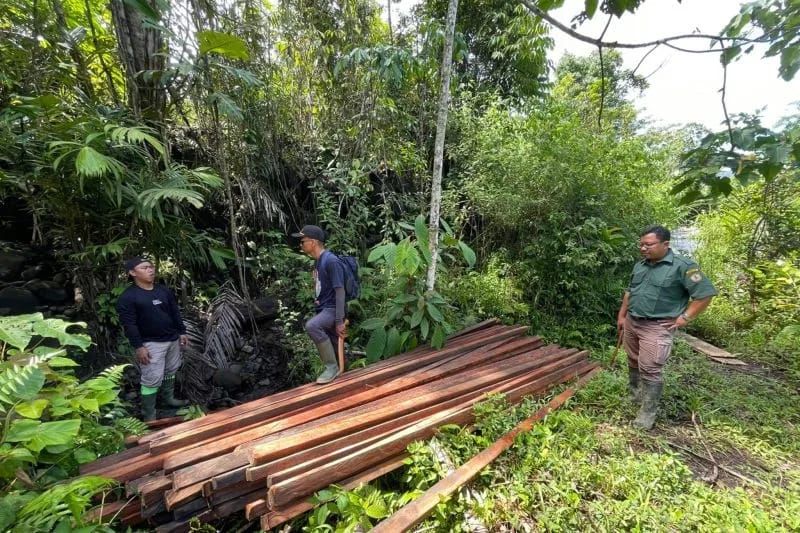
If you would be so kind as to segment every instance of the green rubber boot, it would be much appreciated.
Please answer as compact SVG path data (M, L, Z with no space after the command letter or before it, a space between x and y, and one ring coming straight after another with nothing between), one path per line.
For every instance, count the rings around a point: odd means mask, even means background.
M141 409L142 419L144 422L151 421L156 419L156 403L158 394L155 392L148 394L141 394Z
M159 404L163 407L178 408L187 406L189 402L185 400L179 400L174 398L175 374L164 377L161 385L159 389Z
M629 382L628 386L629 394L629 400L633 403L638 405L641 401L641 393L642 391L640 385L640 373L638 368L629 367Z
M663 382L652 382L645 380L641 380L642 400L642 405L638 414L637 418L633 421L633 425L644 430L649 430L653 427L657 411L663 388Z
M325 365L325 369L319 376L315 382L319 384L324 384L333 381L339 374L339 367L337 358L332 344L330 340L326 340L323 342L316 345L321 359Z

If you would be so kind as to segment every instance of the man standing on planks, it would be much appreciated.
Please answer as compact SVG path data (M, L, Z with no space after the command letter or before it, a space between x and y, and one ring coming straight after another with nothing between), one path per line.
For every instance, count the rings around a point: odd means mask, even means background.
M315 260L313 274L315 286L315 316L308 320L305 325L306 332L315 344L325 368L315 382L321 384L328 383L336 378L340 371L334 347L338 344L338 338L345 335L346 327L344 320L346 311L345 277L342 263L336 255L324 248L326 237L325 233L320 227L313 225L306 225L297 233L292 234L293 237L299 237L301 250Z
M181 364L181 349L189 343L175 296L165 285L155 284L155 269L151 261L143 257L135 257L125 262L125 270L132 283L121 295L116 305L126 336L135 350L135 360L141 372L141 399L142 419L146 421L155 420L157 399L163 406L174 408L187 406L188 401L174 399L175 375Z
M641 403L641 408L633 425L646 430L652 429L663 387L663 367L670 355L675 332L705 310L717 292L712 284L692 259L673 253L669 246L670 232L665 227L656 225L643 230L639 240L639 250L643 259L634 265L628 289L624 295L618 315L617 327L623 334L624 347L628 355L629 375L629 387L632 401Z

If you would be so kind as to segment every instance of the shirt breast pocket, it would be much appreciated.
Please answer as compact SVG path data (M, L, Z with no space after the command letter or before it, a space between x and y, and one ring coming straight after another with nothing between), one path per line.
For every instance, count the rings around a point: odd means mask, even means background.
M640 285L644 280L646 276L646 271L638 271L633 273L631 278L630 285L631 289L635 288Z

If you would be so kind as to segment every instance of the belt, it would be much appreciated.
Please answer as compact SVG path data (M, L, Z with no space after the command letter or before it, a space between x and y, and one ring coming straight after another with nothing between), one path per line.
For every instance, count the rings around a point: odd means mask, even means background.
M645 321L655 321L668 320L672 320L672 318L670 317L639 317L632 315L630 315L632 319L636 320Z

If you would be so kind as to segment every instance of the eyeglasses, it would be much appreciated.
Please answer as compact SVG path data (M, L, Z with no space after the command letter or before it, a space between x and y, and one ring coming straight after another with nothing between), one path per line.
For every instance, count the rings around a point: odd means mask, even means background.
M643 248L650 249L660 244L663 244L663 242L659 241L651 243L646 243L640 242L638 245L640 249Z

